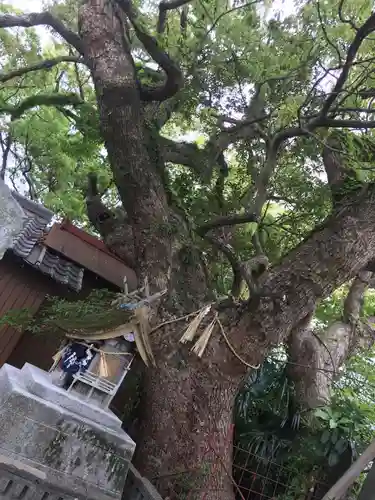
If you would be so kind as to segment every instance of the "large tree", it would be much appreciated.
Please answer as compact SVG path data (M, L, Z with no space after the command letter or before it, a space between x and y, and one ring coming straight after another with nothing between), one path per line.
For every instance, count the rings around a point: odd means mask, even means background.
M111 210L102 203L95 176L91 175L87 198L88 218L107 244L137 272L140 282L147 277L152 291L168 290L155 312L154 324L195 311L214 301L211 279L215 274L215 263L224 255L233 270L230 300L213 305L223 327L215 330L201 359L180 343L182 323L170 323L154 332L151 339L156 366L146 369L136 463L142 473L158 483L162 496L174 498L186 485L186 474L196 473L189 488L190 498L230 500L234 496L231 478L231 429L233 401L239 386L249 368L258 366L272 347L291 339L292 356L298 357L299 335L311 335L306 328L318 301L349 280L375 265L375 186L371 181L373 110L373 38L375 15L365 1L353 7L342 1L302 2L289 17L270 16L260 1L241 3L179 0L152 5L122 0L88 0L51 5L50 11L25 14L2 10L0 28L47 26L60 37L53 56L43 60L43 48L35 48L35 39L23 41L30 49L18 54L14 45L25 33L2 31L4 58L10 48L13 52L0 75L2 120L3 176L7 174L7 159L15 141L29 163L21 170L34 197L44 199L37 187L42 179L52 193L56 192L56 178L64 190L75 188L66 172L72 170L69 148L78 144L70 138L78 129L81 139L74 178L82 192L82 174L87 175L87 157L96 156L98 165L107 162L123 209ZM292 203L285 195L285 171L289 183L301 175L315 186L321 183L323 164L333 199L323 196L312 218L305 214L304 224L292 223L295 207L312 200L307 192L294 192ZM57 155L64 174L50 160L50 147L41 152L41 140L51 141L47 125L43 138L35 137L36 131L28 122L48 110L44 121L51 124L57 112L67 119L50 146L56 147L64 140L64 157ZM289 213L288 230L292 233L280 249L264 241L264 231L273 233L267 210L272 199L279 202L280 219ZM175 179L181 175L178 165L190 169L188 194ZM189 196L203 191L210 203L189 208ZM175 138L197 129L204 137L203 144ZM228 175L228 169L247 164L237 185ZM57 74L51 91L50 71L62 64L70 68ZM38 70L42 74L33 94L27 84ZM100 151L99 130L107 154ZM88 74L92 83L81 84ZM235 245L242 240L241 252Z

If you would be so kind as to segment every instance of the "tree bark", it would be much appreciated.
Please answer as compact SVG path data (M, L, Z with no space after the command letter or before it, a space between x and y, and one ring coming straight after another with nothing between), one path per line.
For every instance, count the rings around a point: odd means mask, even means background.
M101 129L116 184L123 204L134 230L136 260L141 274L147 274L153 286L159 289L167 288L171 262L173 235L166 239L166 233L171 229L171 221L164 189L155 165L151 160L148 148L149 136L144 119L134 64L125 32L124 15L111 3L104 0L89 0L81 7L79 17L80 33L84 43L86 58L90 67L95 87L99 111Z
M357 349L370 347L374 340L374 334L370 324L362 323L360 316L365 292L370 283L372 276L371 272L361 271L353 281L345 301L342 319L334 321L324 332L320 332L311 325L311 318L307 318L306 322L293 329L288 341L288 349L290 365L288 372L295 385L299 403L303 408L313 409L330 403L333 382L339 375L339 369L345 362Z
M231 339L236 349L252 364L258 364L263 358L264 350L285 340L296 326L313 312L317 300L328 296L337 288L355 276L369 261L375 249L375 209L374 205L375 193L375 185L370 185L362 189L357 190L347 197L339 209L317 228L298 246L287 255L279 265L272 269L258 296L254 297L240 313L231 334Z

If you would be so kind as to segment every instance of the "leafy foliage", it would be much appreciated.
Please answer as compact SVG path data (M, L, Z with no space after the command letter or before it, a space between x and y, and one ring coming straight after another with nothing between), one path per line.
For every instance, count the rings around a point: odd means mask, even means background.
M353 387L353 382L365 368L362 356L347 366L346 374L338 383L330 406L314 410L313 421L311 413L298 413L293 385L287 378L287 362L274 360L282 358L279 352L267 360L257 374L250 376L238 396L237 401L235 447L242 451L235 455L238 465L246 468L245 476L241 480L241 485L246 488L247 480L251 482L253 491L261 491L265 494L286 500L295 493L307 491L317 480L328 483L334 467L339 465L341 460L349 453L353 460L365 448L373 437L373 433L375 384L361 382L363 389L359 394ZM254 484L253 472L258 476Z
M158 41L183 68L187 84L179 95L176 110L163 129L164 136L176 138L189 137L202 147L220 132L217 118L223 114L237 120L245 118L256 85L260 84L264 110L270 118L262 124L264 137L284 127L297 124L302 110L313 114L321 103L323 88L329 86L329 77L315 89L313 84L322 77L322 68L338 65L338 51L343 52L352 38L351 27L337 19L338 1L331 0L318 6L302 1L286 15L272 5L266 8L259 2L235 5L231 10L222 0L205 0L189 6L186 32L181 32L178 11L170 11L168 18L168 31L158 35ZM1 144L5 152L9 133L12 139L8 156L7 177L15 187L43 203L59 216L65 216L88 228L84 202L87 172L99 172L101 190L110 206L117 205L118 198L99 132L94 91L88 70L82 64L63 62L53 67L31 72L1 83L0 101L3 105ZM261 243L270 260L275 263L325 218L331 206L320 158L324 132L318 132L285 147L268 187L268 198L258 230ZM212 216L246 210L254 193L256 176L266 160L265 142L249 138L238 142L226 152L229 170L222 192L218 191L218 173L204 182L183 166L168 164L170 190L190 221L197 225ZM4 72L43 60L65 55L69 50L62 39L51 34L41 39L39 29L1 30L0 41ZM33 94L53 94L74 92L84 102L78 106L32 107L14 122L5 110L11 106L17 106ZM225 258L198 240L211 264L214 281L220 293L226 292L230 284L230 270ZM245 225L229 231L224 228L224 239L233 245L240 257L248 258L253 254L251 226ZM134 38L133 43L139 77L144 84L159 78L141 44ZM51 3L52 11L73 29L77 28L77 4L71 0ZM346 147L353 168L361 175L371 175L371 165L358 162L357 147L348 133ZM155 26L156 10L154 4L138 4L149 11L142 23L152 32ZM353 67L349 84L360 81L366 87L367 65ZM371 8L368 1L361 0L355 13L357 22L363 21ZM364 58L371 52L372 42L367 40L360 54ZM358 106L358 96L349 94L347 106ZM2 4L2 12L15 13L13 7ZM372 133L368 132L362 136L370 145ZM345 6L345 15L351 15L351 6ZM355 140L363 140L358 132Z
M43 308L40 314L27 324L28 330L38 334L45 333L59 329L62 331L70 333L77 332L84 332L88 333L102 330L109 330L129 321L129 313L112 305L113 300L116 298L116 294L104 289L92 291L89 296L81 300L72 300L49 297L47 303Z

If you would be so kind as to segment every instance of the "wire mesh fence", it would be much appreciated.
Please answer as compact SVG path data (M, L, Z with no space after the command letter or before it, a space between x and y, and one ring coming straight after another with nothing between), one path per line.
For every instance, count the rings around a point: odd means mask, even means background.
M266 459L262 456L237 446L234 449L234 454L233 477L239 489L238 497L242 500L265 500L269 499L292 500L300 499L307 500L319 500L330 487L324 479L324 474L317 469L312 468L311 472L301 477L301 471L288 467L269 459Z
M158 477L154 483L157 489L162 489L168 492L166 498L170 500L228 500L234 494L236 500L321 500L337 479L323 469L312 465L311 470L305 474L296 468L291 468L252 452L239 446L235 446L233 453L233 467L229 472L225 464L211 463L205 463L205 483L208 488L201 488L202 474L202 469L192 469ZM356 500L360 488L361 477L345 496L345 500ZM220 476L225 479L221 486L217 486L217 480Z

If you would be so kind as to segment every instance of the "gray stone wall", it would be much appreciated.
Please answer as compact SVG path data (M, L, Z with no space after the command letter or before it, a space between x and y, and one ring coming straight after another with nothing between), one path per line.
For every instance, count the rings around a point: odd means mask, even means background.
M129 469L126 483L122 500L163 500L152 484L145 478L141 476L135 468L131 464Z
M4 457L0 457L0 500L72 500L77 498L62 488L52 487L47 485L31 471L29 471L20 464L16 462L12 464L4 463Z
M148 480L142 477L130 463L133 455L135 444L121 428L121 421L112 413L97 407L53 385L47 373L30 365L25 365L21 371L6 364L0 370L0 500L163 500Z
M129 466L136 445L121 428L121 422L112 414L75 397L52 384L47 373L26 364L21 371L5 364L0 370L0 452L3 456L3 463L17 463L19 467L29 471L32 476L39 477L46 487L64 488L74 498L82 497L88 500L119 500L122 495Z

